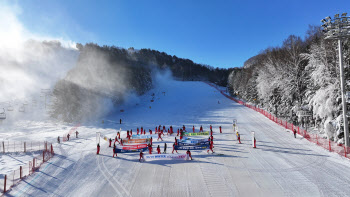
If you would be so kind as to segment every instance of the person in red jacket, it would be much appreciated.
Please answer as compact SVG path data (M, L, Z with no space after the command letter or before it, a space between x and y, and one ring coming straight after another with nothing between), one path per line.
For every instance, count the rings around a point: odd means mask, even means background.
M140 161L141 163L143 159L144 161L143 153L141 149L140 154L139 162ZM141 159L142 159L142 160L141 161Z
M113 150L113 158L115 154L117 158L116 145L114 145Z
M127 137L130 141L131 135L130 137L130 133L131 132L127 131Z
M117 141L119 143L118 137L116 135L114 145Z
M162 133L160 132L158 132L158 137L157 142L160 138L163 142L163 140L161 136Z
M100 150L100 146L98 142L97 147L97 153L95 154L99 154Z
M177 131L177 136L179 136L179 128Z
M153 138L151 136L150 140L150 144L152 147L153 143Z
M172 135L173 132L173 128L174 127L170 126L170 131Z
M122 139L120 137L120 132L117 133L118 139Z
M137 128L137 135L139 135L139 128Z
M213 133L212 128L210 131L210 134L212 137Z
M163 126L163 130L166 130L165 126Z
M132 128L130 131L130 136L132 136Z
M186 153L187 154L189 158L191 158L192 161L192 158L190 150L188 149Z
M110 137L109 142L109 147L111 147L112 139Z
M155 132L157 135L158 131L158 128L156 126L155 128Z
M222 127L220 126L219 125L220 133L222 133Z
M176 136L175 138L175 143L174 141L175 145L178 145Z
M150 128L149 131L150 135L152 135L152 130Z
M161 154L160 146L158 144L157 150L157 154Z
M213 153L214 153L213 148L213 140L211 140L210 143L209 150L208 148L207 152L208 154L210 149L212 152Z
M185 131L185 127L184 124L182 129Z
M173 148L172 153L173 155L174 151L176 151L176 153L178 153L177 150L175 150L175 143L173 143Z
M192 131L193 129L193 133L195 133L195 127L193 125Z
M149 143L148 146L149 154L152 154L152 149L153 149L151 145Z
M182 129L180 129L180 140L182 140L184 133Z
M237 131L237 138L239 142L239 144L241 144L240 137L240 135Z
M210 130L212 130L212 125L210 125Z
M200 132L203 132L203 128L201 124L200 128Z
M141 136L143 133L143 127L141 127Z

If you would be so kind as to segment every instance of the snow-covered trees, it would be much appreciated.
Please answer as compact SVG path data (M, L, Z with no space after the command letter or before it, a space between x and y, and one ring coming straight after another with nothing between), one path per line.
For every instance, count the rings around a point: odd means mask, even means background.
M313 115L308 122L310 127L313 122L320 128L320 132L325 133L331 139L339 140L342 136L339 123L341 107L338 60L337 43L323 39L320 29L316 27L310 27L307 33L307 37L303 40L299 37L292 35L287 38L283 43L281 47L268 48L258 55L253 57L254 61L250 58L245 64L243 68L237 68L233 70L229 76L229 85L232 92L244 99L253 103L257 103L269 111L296 123L296 111L302 109L307 109L312 111ZM345 76L349 77L348 66L350 62L349 40L345 40L343 48L346 68ZM253 102L253 97L258 100Z

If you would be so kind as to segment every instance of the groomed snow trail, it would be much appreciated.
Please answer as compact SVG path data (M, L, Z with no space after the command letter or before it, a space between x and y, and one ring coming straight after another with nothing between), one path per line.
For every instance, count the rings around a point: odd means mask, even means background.
M350 164L349 160L327 151L311 143L299 136L295 140L292 134L260 114L246 107L240 105L226 98L213 88L201 82L189 82L169 81L154 89L146 96L142 97L138 105L124 107L125 112L115 114L105 119L105 124L96 123L84 124L79 128L80 138L69 141L59 145L55 145L56 156L41 168L39 172L28 178L10 191L9 196L156 196L277 196L350 196ZM120 127L124 131L131 128L136 134L136 128L143 126L147 131L155 128L159 124L168 126L172 125L175 130L183 125L191 132L193 124L198 132L200 124L209 131L209 124L213 125L214 135L214 154L209 154L205 151L192 151L194 161L155 161L138 163L138 153L126 154L118 154L117 158L112 158L112 149L108 147L107 141L101 143L101 155L96 156L96 146L95 133L99 131L113 139ZM238 119L238 128L241 135L242 144L238 144L232 129L232 119ZM164 138L163 142L154 141L154 148L159 144L163 150L164 141L168 143L168 153L171 152L174 136ZM251 131L255 131L257 142L257 149L251 148ZM150 103L152 92L156 94L155 101ZM123 119L123 124L119 125L119 118ZM218 132L221 124L223 133Z

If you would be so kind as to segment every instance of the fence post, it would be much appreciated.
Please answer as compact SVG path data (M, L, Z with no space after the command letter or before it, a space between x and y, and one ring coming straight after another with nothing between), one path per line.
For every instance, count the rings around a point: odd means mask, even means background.
M346 158L347 156L347 152L345 144L344 146L344 152Z
M24 142L24 152L26 152L26 142Z
M6 193L6 187L7 175L5 175L4 180L4 193Z
M43 151L43 164L45 161L45 153L44 155L45 151Z
M329 139L329 150L331 153L331 143Z
M20 166L20 179L22 179L22 166Z

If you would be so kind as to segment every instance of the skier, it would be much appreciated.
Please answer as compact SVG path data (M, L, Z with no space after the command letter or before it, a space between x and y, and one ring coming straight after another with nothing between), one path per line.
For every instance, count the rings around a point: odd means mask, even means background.
M173 128L174 127L170 126L170 131L172 135L173 132Z
M161 154L160 147L158 144L157 150L157 154Z
M178 153L177 150L175 150L175 143L173 143L173 148L172 153L173 155L174 151L176 151L176 153Z
M177 145L177 138L175 136L175 145Z
M70 134L67 134L67 141L69 141Z
M137 135L139 135L139 128L137 128Z
M78 136L79 132L77 131L74 133L76 134L76 138L78 138Z
M210 130L212 130L212 125L210 125Z
M164 152L162 153L166 154L167 144L165 142L164 147Z
M116 145L114 143L113 152L113 158L115 154L117 158Z
M185 126L183 124L183 129L185 132Z
M151 145L149 143L148 146L149 154L152 154L152 149L153 149Z
M130 136L132 136L132 128L130 131Z
M122 119L120 119L120 124L122 124Z
M213 133L213 132L211 128L210 130L210 134L212 137Z
M200 132L203 132L203 128L201 124L200 128Z
M140 154L139 162L140 160L140 163L143 159L144 161L143 153L141 149ZM141 159L142 159L142 160L141 161Z
M143 127L141 127L141 136L143 133Z
M177 136L179 136L179 128L177 131Z
M189 158L191 158L192 161L192 158L190 150L188 149L186 153Z
M220 133L222 133L222 127L220 126L219 125Z
M109 147L111 147L112 139L110 137L109 142Z
M99 154L100 150L100 146L98 142L97 147L97 154Z
M163 126L163 130L166 130L165 126Z
M149 131L150 135L152 135L152 130L150 128Z
M151 147L153 144L153 139L151 135L150 141Z
M211 140L213 144L214 144L213 141L213 136L211 136ZM214 149L214 145L213 146Z
M182 140L183 136L183 131L184 130L180 129L180 140Z
M163 140L161 136L162 133L158 133L158 137L157 142L160 138L163 142Z
M165 136L164 135L164 132L163 134L164 130L161 130L161 135Z
M293 132L295 139L296 137L296 129L295 128Z
M59 135L57 139L58 143L60 143L60 137Z
M120 132L118 131L117 133L118 139L122 139L120 137Z
M158 131L158 128L156 126L155 128L155 132L157 135Z
M195 133L195 127L193 125L192 131L193 129L193 133Z

